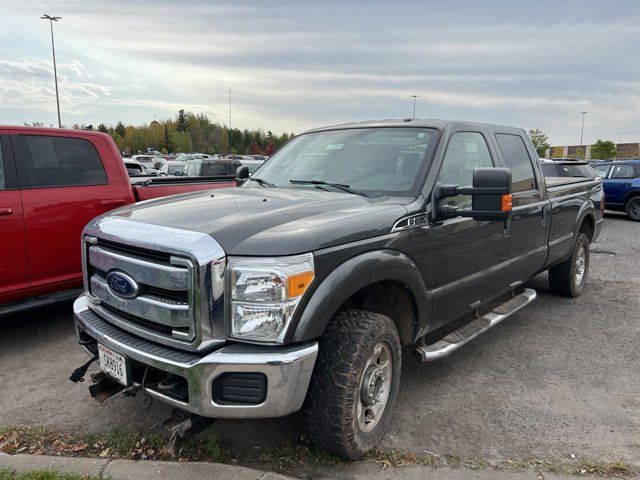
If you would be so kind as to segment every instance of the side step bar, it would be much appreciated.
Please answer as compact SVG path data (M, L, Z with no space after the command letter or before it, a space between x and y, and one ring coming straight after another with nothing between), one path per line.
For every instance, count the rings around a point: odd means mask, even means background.
M414 350L414 354L417 359L425 362L434 361L444 357L452 353L473 339L501 322L508 317L533 301L537 296L536 292L532 289L526 288L523 293L507 301L482 317L475 319L430 345L417 346Z

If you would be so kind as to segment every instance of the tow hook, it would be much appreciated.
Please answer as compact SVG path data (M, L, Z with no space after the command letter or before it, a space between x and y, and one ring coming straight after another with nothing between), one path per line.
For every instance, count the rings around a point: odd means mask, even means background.
M84 377L89 367L93 362L97 360L98 356L94 355L91 359L81 366L73 371L69 378L72 382L76 383L80 382L84 382Z

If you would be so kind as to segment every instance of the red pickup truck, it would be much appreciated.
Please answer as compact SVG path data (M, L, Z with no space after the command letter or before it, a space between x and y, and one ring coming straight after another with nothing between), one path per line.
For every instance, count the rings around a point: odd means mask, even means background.
M0 315L14 312L27 307L43 305L74 297L82 283L80 240L81 231L91 219L112 209L139 201L193 191L235 186L235 179L231 177L184 178L154 177L130 179L117 147L110 136L97 132L26 127L0 126Z

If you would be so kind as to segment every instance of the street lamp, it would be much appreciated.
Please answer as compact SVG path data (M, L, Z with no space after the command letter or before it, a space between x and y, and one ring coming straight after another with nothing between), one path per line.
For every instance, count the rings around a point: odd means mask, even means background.
M413 98L413 117L411 118L415 119L416 103L416 99L420 97L419 95L413 94L415 95L411 95L410 98Z
M579 113L582 115L581 133L580 142L580 149L583 156L582 160L586 159L586 155L583 150L583 137L584 125L585 115L589 112L583 111Z
M54 41L53 28L53 22L59 21L62 17L55 16L51 16L47 14L42 14L44 15L39 18L51 21L50 22L51 37L53 57L54 75L56 96L58 123L59 128L61 128L61 121L59 99L56 62Z

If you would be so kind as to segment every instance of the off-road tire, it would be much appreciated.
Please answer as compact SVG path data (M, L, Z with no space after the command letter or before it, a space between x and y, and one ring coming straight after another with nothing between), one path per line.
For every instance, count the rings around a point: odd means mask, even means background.
M589 239L585 233L579 233L571 255L567 260L549 269L549 282L550 290L555 294L568 297L576 297L581 294L587 282L589 266ZM578 256L581 246L584 248L584 252L586 264L582 280L578 283L576 280L576 273Z
M625 211L629 219L636 221L640 221L640 196L635 196L630 198L627 202L625 207Z
M397 329L389 317L368 311L356 310L345 310L337 313L330 322L319 341L319 353L303 409L305 432L308 439L318 446L326 450L351 459L358 459L377 446L384 434L389 422L395 403L400 382L401 360L401 347ZM363 377L365 364L377 344L383 342L391 354L392 374L387 402L378 422L370 432L364 432L359 426L356 411L356 402L360 402L360 382Z

